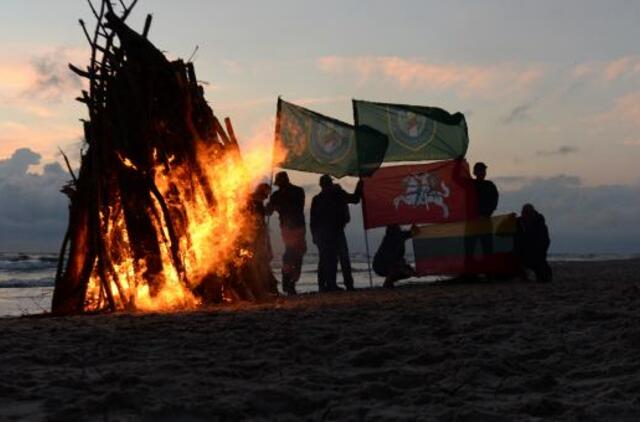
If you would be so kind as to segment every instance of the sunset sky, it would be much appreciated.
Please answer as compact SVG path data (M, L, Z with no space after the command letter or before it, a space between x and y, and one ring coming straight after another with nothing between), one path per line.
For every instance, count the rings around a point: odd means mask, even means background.
M352 123L351 98L436 106L466 114L471 139L468 161L486 161L490 177L504 193L502 206L518 210L523 201L532 200L546 214L558 236L557 251L640 252L637 218L640 213L640 24L640 2L627 1L394 1L182 1L140 0L129 23L141 30L146 12L155 15L149 38L171 58L188 58L199 45L194 61L199 78L206 82L207 97L218 117L230 116L245 148L254 143L271 144L277 96ZM78 120L86 114L82 105L73 101L82 84L67 71L66 62L85 65L89 51L77 21L78 17L92 23L86 3L80 0L4 0L0 9L0 195L0 228L7 237L0 249L20 246L12 236L24 228L19 207L42 198L42 205L58 211L45 212L37 218L56 219L55 227L65 226L66 206L53 181L65 179L56 166L43 167L59 159L58 146L76 158L81 144L81 126ZM59 229L51 229L27 246L49 248ZM315 184L318 176L296 175L301 185ZM49 172L49 182L24 172ZM11 158L17 149L30 148L32 156L25 152ZM10 208L5 206L11 195L17 195Z

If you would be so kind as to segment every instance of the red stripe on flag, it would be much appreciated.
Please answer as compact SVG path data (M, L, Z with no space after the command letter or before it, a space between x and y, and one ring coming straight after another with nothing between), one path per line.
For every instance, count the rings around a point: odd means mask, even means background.
M476 218L477 214L474 185L469 172L468 163L464 160L450 160L429 164L396 166L380 168L370 177L364 179L363 192L363 200L366 229L394 224L410 224L452 222Z
M520 266L518 258L512 253L499 253L497 254L488 255L472 258L464 255L432 258L433 259L424 259L416 261L416 270L417 274L422 276L427 275L463 274L480 274L484 273L497 274L514 274L519 270Z

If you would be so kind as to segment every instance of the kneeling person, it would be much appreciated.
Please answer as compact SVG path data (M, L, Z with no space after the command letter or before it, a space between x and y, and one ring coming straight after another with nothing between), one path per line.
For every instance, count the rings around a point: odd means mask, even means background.
M542 282L548 282L552 280L552 271L547 261L547 252L550 245L550 239L548 229L543 215L538 212L531 204L525 204L522 208L521 215L518 219L518 228L516 240L517 248L519 254L522 260L524 267L533 270L537 281Z
M405 241L411 237L411 231L407 230L403 230L397 225L391 225L386 228L385 235L379 248L374 257L373 264L373 268L376 274L385 278L383 287L391 289L396 281L408 278L415 275L415 271L406 261L404 257L405 253Z

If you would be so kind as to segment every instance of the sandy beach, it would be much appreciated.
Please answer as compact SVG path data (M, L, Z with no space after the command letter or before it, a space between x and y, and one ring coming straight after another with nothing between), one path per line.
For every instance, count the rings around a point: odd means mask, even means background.
M277 303L239 306L176 314L114 315L55 318L29 317L0 319L0 420L198 421L213 420L395 420L490 421L534 420L633 421L640 419L640 260L554 263L556 281L546 285L522 281L474 283L402 284L392 291L379 289L278 299Z

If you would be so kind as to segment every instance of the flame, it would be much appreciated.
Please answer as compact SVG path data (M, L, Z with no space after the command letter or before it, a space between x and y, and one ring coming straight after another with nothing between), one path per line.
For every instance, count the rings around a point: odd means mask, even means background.
M106 229L107 261L112 263L112 268L102 269L95 267L92 272L85 297L85 310L92 311L102 309L106 306L109 295L100 282L99 274L105 274L110 283L113 300L118 310L169 311L193 309L200 305L200 299L193 294L193 290L208 277L215 276L222 277L227 276L252 256L252 251L242 246L252 240L252 220L246 211L246 205L255 185L264 174L269 174L273 164L280 163L285 153L268 142L252 143L251 148L241 157L238 151L221 152L220 148L201 142L196 143L198 161L206 179L215 196L215 203L211 204L201 186L193 185L192 169L185 163L179 163L174 156L168 158L168 168L161 164L155 168L154 181L168 207L174 211L169 214L175 219L177 215L187 222L186 234L178 239L178 251L184 266L184 275L178 272L172 254L169 227L158 201L154 200L153 220L160 250L162 269L154 280L154 292L144 278L148 263L143 259L136 260L132 255L123 212L115 205L109 209L109 215L100 215L100 224ZM121 163L131 170L137 170L134 163L126 157L118 156ZM223 296L223 300L228 301L232 299ZM154 160L158 154L154 150ZM273 154L272 160L268 159Z

